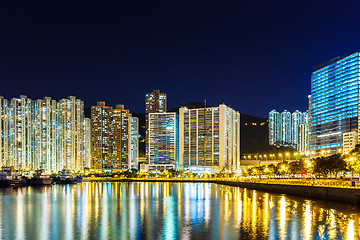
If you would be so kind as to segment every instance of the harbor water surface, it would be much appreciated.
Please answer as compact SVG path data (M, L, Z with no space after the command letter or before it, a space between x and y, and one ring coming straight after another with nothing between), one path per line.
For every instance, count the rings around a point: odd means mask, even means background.
M151 183L146 182L116 183L93 183L84 183L38 187L8 188L0 189L0 239L7 239L360 239L360 210L357 206L315 200L293 196L269 193L252 190L209 183Z

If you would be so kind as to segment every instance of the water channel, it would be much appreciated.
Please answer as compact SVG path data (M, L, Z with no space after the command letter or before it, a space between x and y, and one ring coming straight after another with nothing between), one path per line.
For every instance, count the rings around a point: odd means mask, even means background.
M69 185L58 185L42 187L5 188L0 190L0 239L186 239L360 239L360 209L355 206L338 203L321 201L294 196L262 192L254 190L209 183L150 183L145 182L119 183L96 183L92 182Z

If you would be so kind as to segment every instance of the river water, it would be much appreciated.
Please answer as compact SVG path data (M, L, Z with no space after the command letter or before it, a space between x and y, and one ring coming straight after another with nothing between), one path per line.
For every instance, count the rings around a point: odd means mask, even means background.
M0 189L0 239L186 239L360 239L360 211L358 207L349 205L308 199L294 196L275 194L240 188L208 183L83 183L72 185L58 185L43 187L32 187Z

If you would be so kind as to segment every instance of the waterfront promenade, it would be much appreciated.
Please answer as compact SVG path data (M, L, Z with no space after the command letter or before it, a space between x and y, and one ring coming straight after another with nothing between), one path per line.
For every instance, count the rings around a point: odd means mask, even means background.
M322 199L323 200L350 203L358 205L360 204L360 184L358 180L346 180L324 179L254 179L232 178L163 178L157 178L84 178L83 182L196 182L213 183L239 187L283 194L290 194L312 198Z

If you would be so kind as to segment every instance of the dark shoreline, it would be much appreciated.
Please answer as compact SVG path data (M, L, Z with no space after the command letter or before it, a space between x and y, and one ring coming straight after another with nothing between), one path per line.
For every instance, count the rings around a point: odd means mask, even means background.
M236 182L217 180L206 180L200 179L196 180L190 179L126 179L83 179L83 182L189 182L212 183L221 184L223 185L239 187L275 193L288 194L306 197L319 199L327 201L332 201L360 205L360 189L348 188L326 187L299 185L274 184L270 183L242 182Z

